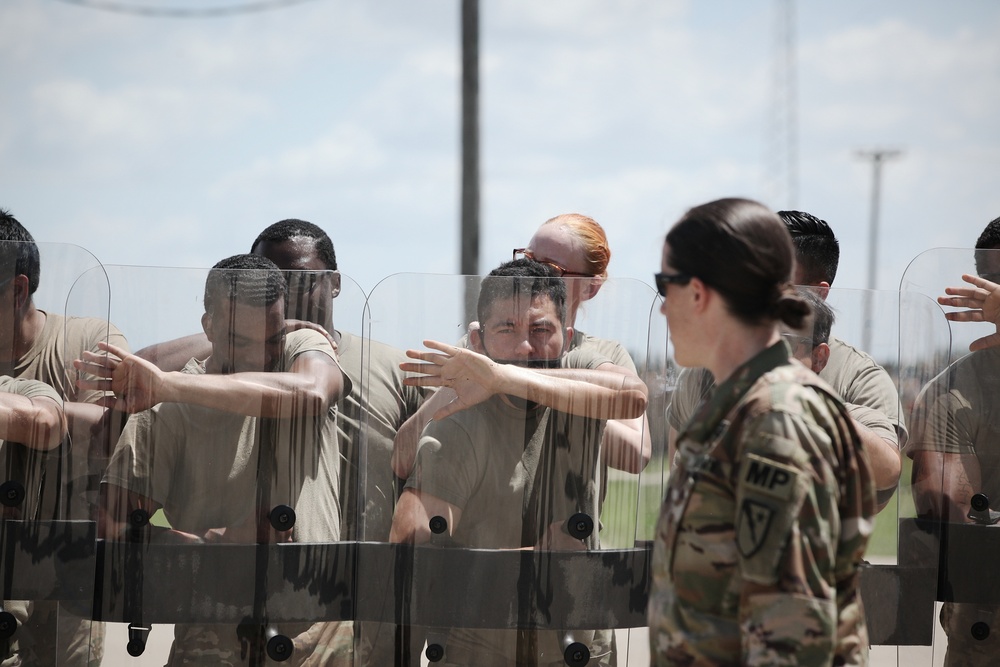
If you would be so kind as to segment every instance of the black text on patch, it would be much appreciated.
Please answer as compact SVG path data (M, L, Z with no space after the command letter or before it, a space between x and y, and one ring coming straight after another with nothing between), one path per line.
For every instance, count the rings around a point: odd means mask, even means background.
M798 471L792 468L752 454L747 457L747 462L744 466L743 481L744 485L766 494L784 500L791 499L794 489Z

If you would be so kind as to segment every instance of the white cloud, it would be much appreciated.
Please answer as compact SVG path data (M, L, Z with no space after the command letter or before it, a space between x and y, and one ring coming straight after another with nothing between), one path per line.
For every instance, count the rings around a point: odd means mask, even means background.
M30 131L35 132L42 143L57 144L68 149L85 149L108 143L122 148L149 149L183 137L224 133L230 126L262 114L269 108L266 101L249 94L228 90L193 90L188 88L135 85L113 90L102 90L89 81L64 79L40 83L29 92L32 110Z
M250 165L222 177L212 190L215 197L225 196L235 191L252 191L280 184L295 184L306 187L327 183L334 183L346 177L364 177L371 174L385 163L384 152L377 140L368 129L351 124L341 124L325 135L310 143L286 149L273 158L259 157Z

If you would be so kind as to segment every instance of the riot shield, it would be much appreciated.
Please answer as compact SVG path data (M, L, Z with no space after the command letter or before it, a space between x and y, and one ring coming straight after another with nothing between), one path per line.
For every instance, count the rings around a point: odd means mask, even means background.
M665 340L653 340L648 325L655 292L637 281L608 281L597 296L578 308L583 283L571 280L400 274L385 279L369 294L365 340L422 352L419 361L441 366L444 377L456 368L455 394L447 388L424 400L438 416L423 427L411 453L402 456L398 439L393 460L395 474L406 478L387 538L396 544L370 546L358 560L360 643L373 664L420 664L421 660L451 664L627 664L632 649L627 630L645 625L644 603L646 547L635 545L640 495L639 475L649 451L639 453L640 462L623 455L616 461L633 472L612 469L601 458L608 415L637 420L638 431L617 447L641 447L648 428L620 388L626 383L596 369L604 363L624 364L645 380L664 364ZM376 486L384 473L368 467L365 487ZM568 297L568 314L557 305ZM425 347L427 339L445 344Z
M918 310L897 292L831 289L825 302L833 309L834 320L831 333L829 362L820 374L842 397L859 430L893 443L892 451L905 445L909 432L906 420L907 407L913 401L913 368L908 359L934 349L922 336L929 336L936 313ZM888 487L887 474L877 468L878 456L869 449L877 491L878 510L865 555L866 564L861 573L861 587L873 664L896 663L897 646L919 642L917 627L906 622L906 612L914 608L913 601L900 592L900 587L911 581L908 569L902 571L899 562L901 552L898 548L900 517L912 517L907 468L902 471L899 482Z
M91 510L106 439L101 424L100 391L77 385L88 377L75 368L72 361L86 350L98 351L97 342L124 342L108 321L109 288L98 261L86 250L69 244L0 243L0 295L5 307L4 331L0 333L0 383L5 397L0 498L3 516L0 539L3 567L3 610L0 614L0 659L43 665L83 664L100 659L103 627L90 621L94 589L96 529ZM71 294L84 295L75 301ZM26 406L37 410L25 413Z
M921 390L914 398L909 417L911 435L905 451L907 464L912 466L910 493L913 504L913 518L900 521L900 562L918 574L905 591L911 600L921 598L901 624L923 628L922 648L899 652L911 664L992 665L1000 651L1000 586L984 558L996 548L996 498L1000 491L1000 462L997 458L994 433L998 419L997 348L969 353L969 342L997 331L993 323L948 322L943 315L945 310L934 301L949 286L963 286L962 273L990 275L1000 263L998 251L974 251L970 249L934 249L921 254L908 266L901 284L902 331L900 359L910 370L911 384ZM913 591L927 591L920 597Z
M112 314L145 361L109 359L105 373L114 377L116 404L130 415L106 470L102 487L94 616L109 623L104 657L112 664L165 664L167 659L259 665L281 663L298 664L321 655L332 664L352 664L354 552L340 537L355 532L354 519L343 512L344 500L356 495L348 464L350 449L337 430L334 385L342 376L335 363L332 327L313 326L338 290L360 294L353 282L332 272L281 272L236 264L223 270L106 266L113 295Z

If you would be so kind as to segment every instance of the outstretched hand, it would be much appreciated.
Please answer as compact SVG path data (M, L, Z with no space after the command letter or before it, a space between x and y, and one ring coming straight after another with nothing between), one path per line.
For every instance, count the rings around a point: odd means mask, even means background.
M74 366L77 370L97 377L99 379L81 379L76 382L79 388L113 392L114 396L102 402L107 407L114 407L122 412L136 413L150 408L163 400L161 396L165 374L155 365L116 346L101 342L97 344L106 354L84 351L83 359L74 360Z
M963 322L992 322L999 328L997 332L977 339L970 344L970 350L975 351L991 347L1000 346L1000 285L975 275L963 274L962 279L973 287L949 287L944 290L948 296L939 296L937 300L940 305L967 309L946 313L947 320Z
M455 391L457 398L436 411L432 419L439 420L484 401L496 393L496 384L501 366L487 357L466 348L458 347L431 340L425 340L424 345L437 352L407 350L407 356L424 363L406 362L400 364L400 369L409 373L417 373L421 375L405 377L404 383L410 386L447 387Z

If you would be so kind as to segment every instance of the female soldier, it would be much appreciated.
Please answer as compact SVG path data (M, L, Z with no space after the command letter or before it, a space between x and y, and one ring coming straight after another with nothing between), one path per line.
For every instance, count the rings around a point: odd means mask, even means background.
M810 310L792 288L793 245L782 221L763 205L749 200L722 199L689 210L666 236L657 281L678 365L708 367L719 387L702 404L681 434L656 534L649 613L653 665L734 665L738 664L867 665L867 640L858 585L858 567L869 535L874 508L874 491L868 464L841 401L821 379L791 358L778 330L780 321L797 328Z
M513 257L523 256L553 267L567 282L567 325L575 329L563 365L568 368L581 367L576 362L577 355L584 359L584 352L591 351L611 361L597 366L598 370L615 371L639 381L636 367L630 355L619 342L589 335L576 329L576 316L583 303L595 297L608 276L608 267L611 257L611 251L604 228L591 217L575 213L557 215L543 223L529 241L527 247L514 250ZM648 423L645 415L634 419L611 420L607 423L602 448L602 459L605 464L617 469L633 473L641 473L650 458L651 448Z

